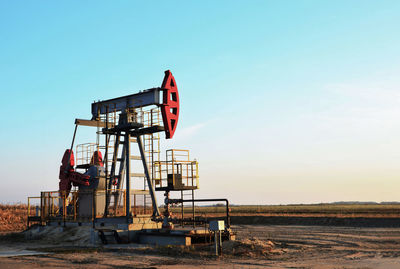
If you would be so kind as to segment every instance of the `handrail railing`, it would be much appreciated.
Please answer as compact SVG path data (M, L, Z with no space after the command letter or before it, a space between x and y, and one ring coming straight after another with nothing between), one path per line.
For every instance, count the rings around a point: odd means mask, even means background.
M35 219L37 222L40 217L40 222L44 223L48 221L71 221L90 220L92 221L96 218L103 217L103 208L99 208L96 205L97 198L105 200L106 190L77 190L72 192L71 190L67 197L65 192L55 191L42 192L40 197L28 197L28 207L27 214L29 227L29 221ZM132 203L131 206L132 210L131 211L134 216L140 216L151 215L152 211L152 207L146 204L146 196L149 196L149 192L145 190L136 190L132 189L130 193ZM116 208L112 203L109 205L110 217L120 216L124 216L126 211L125 209L126 191L125 189L118 189L111 192L112 196L118 193L123 196L123 203L118 203ZM86 215L84 216L80 215L79 206L79 200L85 199L85 202L92 200L92 212L90 216ZM39 205L40 215L36 214L32 214L31 204L34 199L41 200L37 204ZM91 196L92 196L92 199L86 199Z

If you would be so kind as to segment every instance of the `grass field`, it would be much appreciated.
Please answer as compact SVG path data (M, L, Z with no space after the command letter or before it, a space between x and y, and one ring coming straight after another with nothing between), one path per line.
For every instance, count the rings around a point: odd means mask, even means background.
M249 215L284 216L294 216L339 217L400 217L400 204L313 204L309 205L250 205L230 206L230 215ZM218 206L196 207L196 214L223 214L225 211L225 206ZM180 208L175 208L172 210L176 213L180 212ZM189 208L184 210L189 210Z
M255 216L259 215L264 216L311 217L357 217L400 218L400 204L315 204L311 205L252 205L230 206L230 212L231 216ZM17 231L25 230L27 221L26 217L27 209L27 205L23 204L17 204L13 205L5 204L0 204L0 232ZM203 215L213 216L218 215L223 215L225 211L225 206L214 206L196 207L196 216ZM171 208L177 217L180 213L180 207ZM189 208L185 208L185 212L189 214Z
M27 224L27 205L21 204L10 205L8 204L0 204L0 232L19 231L21 231L25 229Z

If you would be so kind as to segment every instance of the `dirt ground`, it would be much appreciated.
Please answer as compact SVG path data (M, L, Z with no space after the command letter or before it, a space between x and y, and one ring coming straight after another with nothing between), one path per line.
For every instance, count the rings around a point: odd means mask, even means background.
M322 226L294 226L238 225L233 227L237 233L237 242L224 242L224 255L219 258L212 256L210 246L201 246L196 248L168 247L151 248L133 244L127 245L109 245L103 248L88 248L68 247L68 244L52 244L35 241L26 242L20 238L15 239L11 238L0 241L0 268L146 268L300 268L355 268L359 269L374 268L400 268L400 228L365 228ZM34 254L27 251L42 251L37 255L10 256L14 254Z

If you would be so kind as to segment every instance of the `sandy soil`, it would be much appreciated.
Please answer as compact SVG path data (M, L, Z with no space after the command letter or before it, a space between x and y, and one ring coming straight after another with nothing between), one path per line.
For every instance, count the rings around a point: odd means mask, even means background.
M202 246L198 249L168 248L145 248L139 245L110 245L105 248L93 249L67 248L67 246L53 245L48 242L45 246L40 241L20 242L5 241L0 242L0 254L9 251L36 250L47 252L37 255L32 255L8 257L0 257L0 268L124 268L188 268L192 267L203 268L318 268L326 269L337 268L372 268L400 268L400 228L363 228L323 226L281 226L241 225L233 227L237 232L238 243L233 244L228 242L224 246L225 255L220 258L212 257L210 246Z

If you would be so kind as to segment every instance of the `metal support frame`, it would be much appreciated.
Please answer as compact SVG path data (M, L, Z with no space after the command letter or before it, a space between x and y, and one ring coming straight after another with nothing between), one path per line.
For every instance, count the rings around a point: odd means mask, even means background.
M125 163L126 183L126 196L125 200L126 204L126 216L128 224L130 222L131 214L130 194L130 136L129 132L126 132L125 135L125 152L126 156L125 159L126 165Z
M192 202L192 204L194 205L195 202L225 202L226 204L226 227L229 228L230 228L230 222L229 207L229 203L228 199L171 199L171 203L179 203ZM194 206L193 206L193 210L194 210Z
M146 159L145 153L143 147L143 146L140 135L136 137L139 149L141 156L142 161L147 182L150 194L152 200L153 210L153 217L157 217L161 215L160 214L157 204L155 193L152 182L149 172L148 165Z
M72 153L73 147L75 140L77 129L78 125L76 123L75 125L73 137L71 144L69 155L68 161L69 160L71 159L71 155ZM67 172L70 167L66 166L65 174L66 172L67 174Z
M150 105L160 105L160 92L163 90L160 88L153 88L151 89L147 89L142 92L134 94L116 98L103 101L95 102L92 105L92 120L96 120L100 114L104 114L106 112L105 108L108 106L113 108L116 112L120 111L124 111L128 108L133 108L131 107L137 108Z

